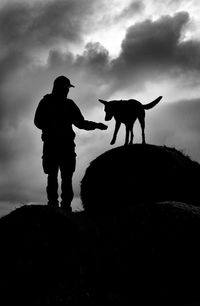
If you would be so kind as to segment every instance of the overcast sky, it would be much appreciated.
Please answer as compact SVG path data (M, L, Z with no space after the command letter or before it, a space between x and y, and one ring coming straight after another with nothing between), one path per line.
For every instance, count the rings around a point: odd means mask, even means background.
M134 0L50 0L0 0L0 197L1 206L3 212L20 203L46 203L46 177L43 173L41 165L42 142L40 138L41 132L33 124L34 113L40 99L47 93L51 93L53 80L60 75L66 75L76 87L71 89L69 96L77 103L86 119L105 122L102 104L98 103L99 98L107 100L135 98L146 104L162 94L164 100L153 109L146 112L146 136L147 142L159 145L173 146L189 155L193 159L200 162L200 2L196 0ZM76 129L77 168L74 177L75 202L79 200L79 184L90 161L103 152L111 148L110 144L114 123L110 121L108 130L87 132ZM136 123L135 130L135 142L141 142L141 131ZM122 145L124 140L124 131L122 128L115 146Z

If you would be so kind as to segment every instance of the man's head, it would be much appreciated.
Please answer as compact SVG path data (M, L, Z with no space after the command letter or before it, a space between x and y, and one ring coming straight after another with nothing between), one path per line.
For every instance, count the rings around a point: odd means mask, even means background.
M61 76L57 77L54 81L53 88L53 93L55 93L66 97L68 95L69 89L70 87L74 87L76 86L72 85L70 81L67 77L63 76Z

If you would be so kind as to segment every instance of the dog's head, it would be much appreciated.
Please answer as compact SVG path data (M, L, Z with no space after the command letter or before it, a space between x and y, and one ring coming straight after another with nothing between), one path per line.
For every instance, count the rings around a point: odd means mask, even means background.
M109 102L104 100L99 99L99 103L100 102L104 105L105 117L105 121L107 121L111 120L114 114L113 113L113 107L112 109L111 105L109 105Z

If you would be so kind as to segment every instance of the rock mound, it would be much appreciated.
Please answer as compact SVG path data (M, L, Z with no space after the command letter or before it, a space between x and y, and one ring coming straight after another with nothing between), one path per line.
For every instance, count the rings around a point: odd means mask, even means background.
M200 177L200 165L176 149L164 146L135 144L133 145L117 147L106 152L93 160L87 169L84 177L81 183L81 198L85 209L89 212L112 212L118 209L123 209L128 206L137 203L167 201L179 201L199 206L200 202L200 198L198 190L198 177Z

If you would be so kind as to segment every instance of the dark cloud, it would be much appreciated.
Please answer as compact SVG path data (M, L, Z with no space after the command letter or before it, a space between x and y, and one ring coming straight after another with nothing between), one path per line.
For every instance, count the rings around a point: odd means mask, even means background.
M136 64L138 61L140 65L141 62L153 64L160 61L164 60L169 63L174 55L174 51L178 44L183 26L188 22L189 18L188 14L183 12L178 14L173 17L168 16L164 16L156 21L147 20L141 23L138 23L128 29L126 36L122 44L122 51L121 56L123 60L127 62Z
M173 16L164 16L154 21L148 20L135 24L129 28L121 46L121 52L117 58L113 60L110 59L108 51L98 43L89 43L86 47L85 52L80 56L74 58L73 65L73 69L84 76L81 81L83 84L86 83L86 89L91 83L91 87L94 86L95 92L104 87L106 95L112 95L113 91L125 89L129 87L139 90L148 80L156 80L179 77L181 76L187 78L190 73L200 73L200 42L192 40L182 41L184 31L190 19L189 14L185 12L181 12ZM96 91L95 86L98 87Z
M0 11L0 25L1 31L0 42L4 47L15 48L36 49L39 47L48 47L64 41L67 42L75 42L81 39L84 29L84 20L87 20L93 11L92 0L87 1L69 0L66 1L60 0L55 1L37 2L32 4L20 3L10 3L5 5Z
M139 14L144 10L145 6L143 2L144 1L132 1L120 14L115 17L116 21L119 20L117 21L125 19L125 21L128 17L128 19L135 16L135 15Z
M200 67L199 53L200 49L200 43L196 41L181 41L183 31L189 20L189 15L185 12L181 12L173 16L164 16L154 21L148 20L134 25L128 29L126 36L122 43L122 48L121 53L117 59L113 63L112 73L117 82L117 87L130 85L135 79L137 87L138 85L137 80L145 82L145 80L152 79L152 77L159 78L162 76L166 77L172 74L179 74L193 70L199 71Z
M112 61L109 57L109 53L98 43L91 43L87 45L86 50L82 56L80 56L76 62L76 67L80 66L80 70L85 69L91 76L90 81L94 80L98 78L99 83L106 84L109 89L106 95L111 95L113 91L124 89L130 87L137 89L144 85L146 81L154 79L154 81L161 79L173 78L182 76L187 78L189 73L200 72L200 42L192 40L182 41L184 31L190 19L188 12L180 12L173 16L166 15L154 21L149 19L131 26L128 30L121 46L121 52L117 58Z
M108 68L109 60L109 53L101 44L97 42L98 43L88 43L85 47L85 49L82 56L78 56L76 59L76 65L81 67L82 65L84 68L87 67L93 71L97 71L97 74L102 72L103 69L104 71L107 66Z
M85 0L81 1L77 0L66 0L68 1L59 0L53 1L39 2L28 3L22 2L14 2L5 4L4 6L0 8L0 27L1 31L0 40L1 53L0 60L0 84L9 77L10 71L13 75L17 71L33 64L35 60L40 58L42 54L41 52L48 52L49 49L58 48L62 45L67 50L71 44L78 44L82 41L85 31L89 33L88 20L92 18L95 7L95 1L89 0Z

